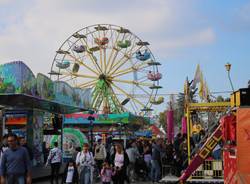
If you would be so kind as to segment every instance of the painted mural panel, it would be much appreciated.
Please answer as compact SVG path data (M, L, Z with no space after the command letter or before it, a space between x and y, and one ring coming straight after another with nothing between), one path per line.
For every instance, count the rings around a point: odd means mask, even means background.
M36 93L36 80L34 75L30 69L21 61L15 61L13 62L8 63L1 65L0 66L0 93L22 93L31 95L35 95Z
M73 97L74 102L75 100L76 106L78 106L88 108L90 108L91 104L91 90L90 88L86 89L83 89L75 88L74 93L76 94L73 94L77 97Z
M33 122L32 126L33 130L33 147L34 161L33 161L35 165L39 165L43 163L43 150L42 146L43 138L43 119L44 113L38 111L34 111L33 118Z
M55 101L59 101L64 104L70 105L74 105L73 98L73 93L74 93L73 89L70 85L65 82L59 81L55 81L54 83L54 87Z
M39 73L36 78L30 69L21 61L15 61L1 65L0 66L0 93L11 93L26 94L34 96L64 104L74 106L78 106L84 108L89 108L91 103L91 89L85 89L83 90L78 88L74 88L65 82L59 81L53 81L43 74Z
M40 97L44 99L53 100L55 98L54 91L54 84L52 80L46 76L40 73L38 73L37 76L37 91Z

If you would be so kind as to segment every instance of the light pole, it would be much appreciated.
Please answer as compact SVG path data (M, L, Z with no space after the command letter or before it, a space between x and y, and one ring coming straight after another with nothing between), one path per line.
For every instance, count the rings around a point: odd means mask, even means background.
M117 123L119 127L119 138L121 141L121 133L122 129L121 131L122 126L122 122L118 121L120 122Z
M226 63L225 67L227 71L229 80L230 82L231 87L234 93L234 89L230 75L231 65L230 63Z
M92 116L94 113L95 112L91 110L90 109L88 118L89 122L89 127L90 133L89 131L90 141L90 149L93 153L93 124L95 120L96 119Z

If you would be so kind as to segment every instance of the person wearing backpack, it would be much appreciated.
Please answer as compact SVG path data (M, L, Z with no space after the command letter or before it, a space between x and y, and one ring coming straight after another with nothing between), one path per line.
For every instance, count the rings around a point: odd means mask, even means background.
M50 150L48 158L46 163L46 167L50 162L51 168L51 184L53 184L54 179L55 177L56 183L57 184L58 184L59 173L62 160L62 152L58 147L58 142L55 142L54 144L54 148Z
M92 184L93 181L94 159L92 152L89 151L89 146L86 142L83 146L83 150L77 154L76 160L76 164L78 168L80 177L80 184Z
M102 167L102 165L106 158L107 154L106 149L104 144L102 144L102 139L98 139L98 142L95 148L95 156L94 156L96 164L98 169L98 173L100 174Z

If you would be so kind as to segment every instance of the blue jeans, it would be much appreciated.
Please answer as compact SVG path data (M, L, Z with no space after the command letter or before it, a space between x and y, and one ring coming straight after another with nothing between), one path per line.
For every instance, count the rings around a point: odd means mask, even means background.
M85 166L81 168L80 177L80 184L91 184L91 168L86 166Z
M154 182L158 182L160 180L161 176L160 177L161 172L160 169L160 165L158 161L156 160L151 160L151 180Z
M221 150L219 149L215 151L214 150L212 154L215 160L220 160L221 158Z
M7 184L17 184L15 183L20 184L25 184L25 176L23 175L16 175L10 174L12 175L8 175L7 178Z

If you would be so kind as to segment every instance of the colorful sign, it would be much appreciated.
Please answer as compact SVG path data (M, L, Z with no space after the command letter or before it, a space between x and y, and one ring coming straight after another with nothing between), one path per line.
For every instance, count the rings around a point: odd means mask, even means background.
M84 143L88 143L88 141L86 137L80 130L72 128L64 128L63 131L63 157L66 158L72 158L76 148L78 147L82 147Z
M129 113L125 113L121 114L92 114L94 115L86 114L69 114L65 115L64 122L64 124L89 124L91 120L87 119L91 116L95 118L96 119L92 122L95 124L114 124L120 122L124 124L126 124L135 116L133 116Z
M6 114L5 117L5 125L26 125L28 120L27 118L27 114Z

